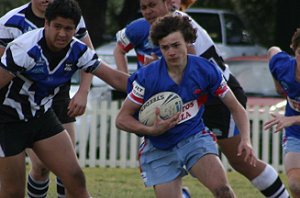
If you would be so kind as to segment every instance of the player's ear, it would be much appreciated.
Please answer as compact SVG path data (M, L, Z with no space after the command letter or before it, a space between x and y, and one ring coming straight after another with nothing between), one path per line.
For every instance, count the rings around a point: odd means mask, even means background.
M50 26L50 20L49 22L46 18L45 21L44 26Z

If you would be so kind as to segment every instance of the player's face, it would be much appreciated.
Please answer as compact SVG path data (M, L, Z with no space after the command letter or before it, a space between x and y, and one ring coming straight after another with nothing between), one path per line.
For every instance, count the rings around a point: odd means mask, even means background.
M75 33L76 28L73 20L60 17L58 17L53 20L49 22L49 21L46 20L45 25L45 35L47 44L49 48L53 51L59 51L66 47L70 42Z
M39 12L44 13L49 3L53 2L53 0L31 0L32 5L34 8L35 9Z
M169 13L168 5L169 1L168 3L169 0L164 1L162 0L140 0L140 7L142 14L147 21L151 24L155 21L157 17L163 16Z
M181 32L177 31L178 32L174 32L163 38L159 41L159 45L162 53L167 63L168 67L185 67L187 62L187 44L185 41Z

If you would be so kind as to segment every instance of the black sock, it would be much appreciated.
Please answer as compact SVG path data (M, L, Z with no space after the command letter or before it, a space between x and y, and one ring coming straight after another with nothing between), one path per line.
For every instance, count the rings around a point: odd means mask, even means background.
M60 178L58 177L56 178L57 186L57 190L58 198L65 198L65 189L63 184Z
M49 187L49 179L48 179L44 181L37 181L32 178L30 174L28 174L27 189L27 194L29 198L45 198L47 196L47 192Z

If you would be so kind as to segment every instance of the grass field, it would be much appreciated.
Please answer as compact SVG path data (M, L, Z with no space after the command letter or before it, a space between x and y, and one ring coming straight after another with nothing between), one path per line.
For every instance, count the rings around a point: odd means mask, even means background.
M87 181L88 189L93 198L153 198L154 194L152 188L145 188L141 179L139 176L139 169L129 169L107 168L83 168L85 173ZM248 198L263 198L263 196L251 185L249 181L239 174L235 172L228 172L228 177L237 197ZM184 185L189 187L193 198L208 198L213 197L209 191L204 187L195 179L190 176L184 177L183 182ZM56 194L56 186L55 180L53 175L51 175L51 182L48 197L51 198L57 197ZM285 175L281 173L280 176L286 185L287 180Z

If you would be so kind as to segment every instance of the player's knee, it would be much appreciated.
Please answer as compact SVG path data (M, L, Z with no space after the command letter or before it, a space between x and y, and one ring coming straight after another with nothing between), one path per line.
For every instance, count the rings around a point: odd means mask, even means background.
M4 194L8 196L6 197L22 198L26 197L25 196L25 189L23 188L19 188L15 186L14 186L10 188L9 187L5 188L1 188L2 194Z
M44 166L37 166L39 167L32 168L31 172L35 179L40 180L44 180L48 178L49 176L49 172L48 168L47 168Z
M214 189L213 192L214 196L218 198L220 197L221 198L221 197L224 198L228 198L235 197L234 194L234 193L229 185L225 185Z
M63 179L63 182L66 188L70 188L70 186L75 190L81 190L86 188L86 185L85 176L82 170L80 169L76 171L74 171L71 175L71 179L70 177L68 181L71 181L71 185L67 185L67 184ZM68 191L73 191L72 189L68 189Z
M293 179L289 179L288 183L290 191L291 191L293 195L299 197L300 195L300 181L296 179L292 178Z

